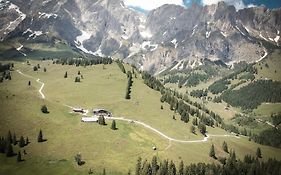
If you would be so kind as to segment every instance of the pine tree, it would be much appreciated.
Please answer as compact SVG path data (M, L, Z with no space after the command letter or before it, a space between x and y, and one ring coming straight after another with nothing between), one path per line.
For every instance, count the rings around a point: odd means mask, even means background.
M215 158L216 158L215 153L214 145L212 144L209 154L210 157Z
M16 145L17 143L16 134L14 132L13 137L13 144Z
M21 156L21 152L19 150L17 157L17 162L21 162L22 161Z
M28 84L28 86L31 86L31 81L29 81Z
M80 78L78 77L76 77L75 80L75 82L80 82Z
M47 70L45 66L44 68L44 72L48 71Z
M12 143L13 142L12 137L10 130L9 129L7 136L6 140L8 141L6 142Z
M5 152L6 156L9 157L13 156L14 155L13 148L11 144L12 143L8 141L6 145Z
M27 136L26 138L25 145L28 145L29 144L29 140Z
M64 78L67 78L68 76L67 70L64 75Z
M21 136L19 141L19 145L20 147L24 147L26 145L25 142L24 138L25 137Z
M168 171L168 175L176 175L176 167L174 163L173 162L172 160L169 165Z
M104 167L103 171L103 175L106 175L106 171Z
M81 154L76 154L75 158L74 156L75 160L80 167L83 163Z
M116 123L114 119L112 122L111 128L112 130L116 130L117 128L116 127Z
M157 157L155 156L153 156L151 164L152 171L152 175L156 175L157 172L159 167L158 166L157 161Z
M229 153L228 148L228 146L226 142L224 141L222 146L223 150L227 153Z
M142 159L139 157L137 161L135 173L135 175L141 175L141 166L142 162L141 164Z
M78 71L78 75L82 74L80 73L82 72Z
M38 137L38 142L43 142L44 141L43 138L42 130L40 129Z
M178 175L184 175L184 165L183 161L181 161L179 166Z
M256 153L256 155L258 158L262 158L261 150L258 146Z
M160 109L163 109L163 105L161 105Z
M98 124L102 125L106 125L105 120L106 119L102 116L99 116L98 120Z
M44 104L41 108L41 112L47 114L45 113L49 113L48 110L47 106L45 105Z

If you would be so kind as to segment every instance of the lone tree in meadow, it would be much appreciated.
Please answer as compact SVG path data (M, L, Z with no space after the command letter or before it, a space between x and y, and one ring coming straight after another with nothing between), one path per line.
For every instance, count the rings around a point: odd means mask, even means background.
M46 113L44 114L49 113L48 109L46 105L43 105L41 108L42 113Z
M262 158L261 150L258 146L256 153L256 155L258 158Z
M19 151L17 157L17 162L21 162L22 160L21 155L21 151Z
M112 122L111 129L113 130L117 130L116 123L114 119Z
M67 78L68 76L67 70L64 75L64 78Z
M75 80L75 82L80 82L80 77L76 77Z
M229 153L228 148L228 146L226 142L224 141L222 146L223 150L227 153Z
M80 166L84 164L85 163L82 159L82 157L80 153L78 154L76 154L74 158L78 165Z
M99 116L98 120L98 124L102 125L106 125L105 120L106 119L102 116Z
M26 144L23 136L21 136L19 141L19 145L20 147L24 147Z
M209 156L215 159L216 159L215 152L214 145L212 144L209 154Z
M38 142L44 142L42 131L41 128L38 135Z
M38 67L36 66L34 66L33 69L34 71L38 71Z

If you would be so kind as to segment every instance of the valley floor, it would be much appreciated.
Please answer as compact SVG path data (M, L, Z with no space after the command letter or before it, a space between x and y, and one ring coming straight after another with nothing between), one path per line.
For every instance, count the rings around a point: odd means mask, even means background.
M26 149L27 155L23 155L24 162L16 163L16 157L8 158L0 154L0 174L86 174L91 167L95 172L102 172L103 168L107 169L107 174L125 174L129 170L133 171L138 156L150 160L154 154L161 159L173 159L177 164L182 160L187 163L208 162L218 162L208 156L211 144L214 144L217 156L229 156L224 153L221 146L224 140L228 143L229 149L233 149L240 158L247 154L255 155L256 149L261 148L264 160L272 157L281 160L281 149L256 144L243 137L237 137L219 128L207 127L208 136L204 138L196 128L196 135L190 132L191 121L186 124L180 121L180 116L169 109L169 105L160 103L161 94L149 88L144 84L140 74L134 79L130 101L124 98L127 84L127 77L120 70L116 64L81 67L56 65L49 61L31 61L31 65L15 62L15 69L12 73L12 80L0 83L0 135L5 137L9 130L16 133L18 138L22 135L29 138L31 143L22 149L14 145L14 151ZM84 123L80 121L82 116L70 113L70 109L62 104L90 109L97 108L106 108L116 116L123 116L111 118L116 120L118 130L114 131L110 129L111 120L105 122L110 126L103 126L93 123ZM84 166L77 166L74 160L74 156L79 153L82 155L82 159L86 162ZM37 134L41 128L47 141L42 143L37 142ZM78 83L73 82L79 70L84 78ZM47 114L41 113L40 108L44 103L51 113ZM33 66L39 64L41 68L37 71L33 71ZM63 77L67 70L68 78ZM126 70L131 70L130 66L126 66ZM31 81L31 86L28 86L28 81ZM156 152L151 148L157 147ZM176 120L171 119L174 114ZM48 71L43 71L44 66ZM159 109L162 104L164 109Z

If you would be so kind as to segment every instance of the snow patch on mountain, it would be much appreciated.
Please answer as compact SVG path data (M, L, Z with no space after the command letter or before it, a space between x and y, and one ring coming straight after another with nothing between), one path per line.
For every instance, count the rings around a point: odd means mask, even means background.
M90 39L91 38L91 34L85 31L81 30L82 34L76 37L76 40L74 41L76 45L76 47L83 51L84 52L90 54L95 55L95 53L86 49L83 44L83 42Z
M173 43L176 49L178 45L177 39L176 38L172 40L171 43Z
M42 18L40 17L44 18L48 18L49 19L51 17L57 18L59 16L57 14L49 13L51 14L47 13L38 12L39 16L40 14L39 18Z

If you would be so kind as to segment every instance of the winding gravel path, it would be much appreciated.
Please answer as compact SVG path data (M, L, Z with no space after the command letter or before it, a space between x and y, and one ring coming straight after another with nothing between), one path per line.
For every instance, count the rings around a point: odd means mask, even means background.
M207 134L203 139L197 140L181 140L170 137L166 135L162 132L158 130L143 122L134 120L132 119L127 119L123 117L105 117L105 119L112 120L119 120L128 122L133 123L135 123L144 126L144 127L149 129L163 137L170 141L172 141L182 143L194 143L207 142L210 137L234 137L239 139L240 137L237 136L233 134L234 135L215 135Z
M170 137L166 135L162 132L158 130L143 122L135 120L122 117L105 117L105 119L110 120L116 120L125 121L131 123L135 123L151 130L169 141L169 146L165 149L168 149L171 145L171 141L182 143L196 143L207 142L210 137L234 137L239 139L240 137L237 136L233 134L231 135L213 135L207 134L203 139L195 140L181 140ZM41 79L38 79L35 81L42 85L38 91L40 94L42 99L45 99L45 96L42 91L45 85L46 84L39 80ZM35 79L37 79L33 77L25 74L23 73L19 70L17 70L18 73L26 77ZM74 109L74 107L68 105L64 105L64 106Z
M40 81L39 77L36 81L37 83L41 84L41 86L39 90L38 91L41 96L42 99L45 99L45 96L43 92L42 91L45 85L46 84L41 81ZM18 73L24 76L30 78L35 79L37 79L29 75L23 73L19 70L17 70Z

